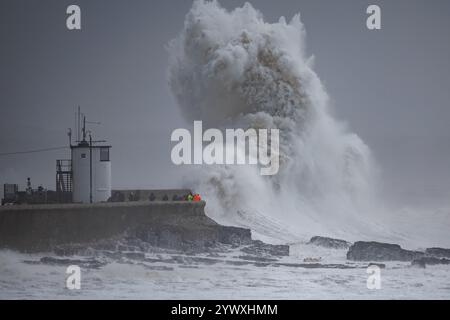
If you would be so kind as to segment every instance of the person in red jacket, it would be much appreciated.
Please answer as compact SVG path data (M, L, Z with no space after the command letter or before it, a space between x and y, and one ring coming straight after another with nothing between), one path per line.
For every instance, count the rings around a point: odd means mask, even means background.
M196 202L198 202L202 200L200 195L199 194L195 194L193 197L193 201Z

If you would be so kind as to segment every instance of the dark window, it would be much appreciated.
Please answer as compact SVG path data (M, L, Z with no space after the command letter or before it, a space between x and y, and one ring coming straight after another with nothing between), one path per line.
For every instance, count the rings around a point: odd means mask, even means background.
M86 158L86 154L84 153L82 153L81 156L82 159L85 159Z
M109 148L100 148L100 161L110 161L109 150Z

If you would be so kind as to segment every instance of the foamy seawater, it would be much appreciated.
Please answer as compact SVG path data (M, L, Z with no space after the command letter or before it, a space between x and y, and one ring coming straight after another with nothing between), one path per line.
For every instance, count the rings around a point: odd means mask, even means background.
M66 269L70 262L57 264L39 262L43 256L53 258L49 255L38 255L22 254L4 250L0 251L0 299L7 299L450 299L450 265L428 266L424 269L410 266L410 263L386 262L386 268L381 270L381 290L371 290L367 288L367 263L348 262L345 258L346 250L337 250L318 248L300 244L291 247L291 255L280 259L255 261L233 250L213 256L204 254L186 255L169 252L127 254L129 258L111 259L97 255L93 257L63 257L69 261L98 261L100 266L89 267L89 263L81 267L81 290L70 290L66 288ZM316 259L324 266L335 264L339 267L308 268L297 266L304 265L304 258ZM342 266L350 267L343 270Z

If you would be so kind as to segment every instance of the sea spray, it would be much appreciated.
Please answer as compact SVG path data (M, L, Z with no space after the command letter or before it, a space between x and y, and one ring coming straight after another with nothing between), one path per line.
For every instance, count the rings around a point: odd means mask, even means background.
M208 200L207 213L220 222L250 227L256 235L282 242L303 240L312 235L337 235L348 239L360 237L373 229L370 225L375 177L369 149L358 136L350 132L329 113L328 96L319 78L313 70L314 57L307 57L305 50L305 30L298 14L288 23L283 16L277 23L266 23L261 13L248 4L228 12L216 1L209 2L197 0L186 17L183 30L169 45L169 84L182 112L188 121L202 120L205 128L280 129L280 169L277 175L263 178L253 166L203 166L199 169L189 169L189 183Z

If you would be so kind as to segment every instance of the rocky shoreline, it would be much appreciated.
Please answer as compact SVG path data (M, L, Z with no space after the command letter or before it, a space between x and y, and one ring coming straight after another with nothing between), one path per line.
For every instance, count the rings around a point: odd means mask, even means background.
M346 261L336 263L322 260L322 257L316 258L308 258L301 261L291 259L286 260L290 255L290 247L286 245L274 245L251 239L250 230L230 227L223 227L223 234L214 241L187 242L179 235L184 229L178 230L174 228L162 229L163 238L157 237L148 237L148 233L136 232L128 233L120 237L103 240L87 244L71 244L55 246L51 256L44 256L36 261L24 261L30 264L65 265L75 264L88 268L100 268L111 262L139 264L148 269L157 270L161 268L167 271L175 266L190 268L195 268L201 265L217 265L268 267L280 267L314 269L349 269L366 268L374 265L382 268L386 267L386 262L410 262L410 266L424 268L430 265L450 265L450 250L443 248L429 248L423 251L411 251L402 248L398 245L378 242L366 242L360 241L353 243L343 240L317 236L312 238L306 245L314 252L320 251L319 247L329 253L335 251L346 252Z
M53 253L52 257L45 257L34 263L53 264L70 262L67 257L78 256L119 260L124 259L144 260L147 253L154 258L155 253L161 252L167 255L163 260L178 259L173 256L197 256L197 260L185 257L184 261L199 262L210 264L221 262L227 264L265 266L281 266L303 268L337 268L341 269L365 267L369 265L385 266L384 262L394 261L409 262L411 266L424 268L429 265L450 265L450 249L442 248L428 248L422 251L407 250L396 244L362 241L352 243L345 240L319 236L312 237L304 249L312 254L299 260L291 259L287 261L283 258L291 256L290 245L273 245L252 239L251 230L243 228L220 225L205 215L204 210L205 203L171 202L137 202L135 203L115 203L109 204L50 206L22 206L0 209L0 247L27 253ZM339 251L342 256L338 262L328 258L333 255L333 251ZM225 252L233 252L233 259L217 259ZM102 264L93 263L94 267Z
M403 249L400 245L394 244L371 241L358 241L352 244L344 240L316 236L311 239L309 244L320 246L333 249L348 249L346 256L348 261L367 262L372 262L372 264L377 265L384 266L384 264L377 264L376 262L398 261L403 262L411 262L411 266L416 266L424 268L428 265L446 264L450 264L450 249L442 248L428 248L423 251L416 251Z

